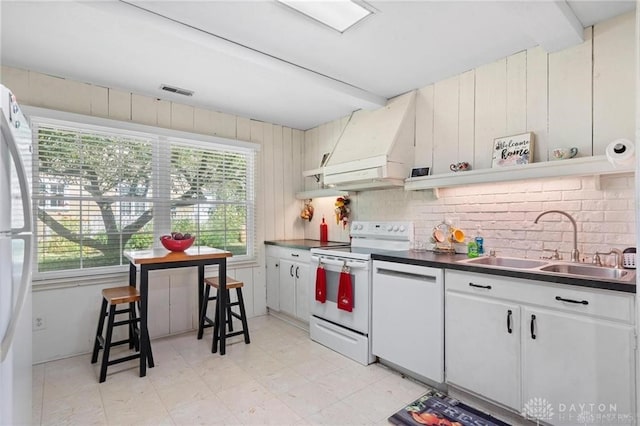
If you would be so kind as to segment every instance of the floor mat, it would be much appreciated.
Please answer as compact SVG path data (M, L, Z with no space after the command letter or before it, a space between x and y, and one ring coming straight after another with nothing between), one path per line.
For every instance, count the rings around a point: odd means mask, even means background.
M433 426L510 426L510 425L463 403L440 392L432 390L393 415L387 420L395 425L408 426L424 425Z

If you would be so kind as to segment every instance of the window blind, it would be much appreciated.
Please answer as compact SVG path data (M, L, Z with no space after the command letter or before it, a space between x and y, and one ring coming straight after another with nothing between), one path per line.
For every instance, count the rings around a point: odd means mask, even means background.
M172 231L195 234L196 244L226 249L245 260L254 256L255 214L254 197L255 153L253 149L231 147L198 141L137 133L77 124L62 124L58 121L32 120L34 147L33 185L38 273L46 274L56 271L77 271L119 267L127 262L122 255L123 250L159 247L159 237Z

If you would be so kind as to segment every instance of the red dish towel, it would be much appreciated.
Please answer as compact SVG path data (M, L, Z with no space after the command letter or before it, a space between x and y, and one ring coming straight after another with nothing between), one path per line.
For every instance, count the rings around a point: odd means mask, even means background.
M350 273L348 270L343 270L340 274L339 286L338 291L338 300L337 302L338 308L352 313L353 305L353 298L352 283Z
M315 299L317 301L321 303L326 303L326 272L322 264L318 266L316 273Z

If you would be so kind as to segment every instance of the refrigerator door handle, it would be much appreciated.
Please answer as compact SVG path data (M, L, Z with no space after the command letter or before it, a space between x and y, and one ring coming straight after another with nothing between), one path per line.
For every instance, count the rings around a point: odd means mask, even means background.
M32 250L32 239L31 235L24 235L22 236L14 237L14 239L23 239L25 242L24 259L21 277L21 281L15 307L12 314L5 334L0 345L0 362L4 362L12 343L18 319L19 318L26 303L30 289L31 275L31 271L33 259Z
M11 233L15 234L27 232L32 232L32 212L30 190L28 183L29 182L29 178L26 174L25 168L16 143L14 138L13 136L5 138L8 142L8 148L15 165L20 189L22 195L23 224L22 228L12 228Z

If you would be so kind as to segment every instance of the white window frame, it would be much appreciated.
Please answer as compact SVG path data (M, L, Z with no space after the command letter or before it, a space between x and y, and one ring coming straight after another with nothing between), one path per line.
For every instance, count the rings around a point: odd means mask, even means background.
M239 151L253 154L253 162L252 167L253 175L249 180L250 187L247 191L251 202L247 210L247 234L246 238L248 254L243 256L234 256L229 259L228 264L249 263L256 263L258 250L256 246L257 223L256 218L256 190L255 185L258 169L257 159L260 149L260 144L244 141L175 130L140 124L28 106L21 108L29 120L41 121L54 125L77 127L81 127L86 130L103 130L107 128L117 133L138 137L153 138L154 156L160 155L161 150L169 150L171 140L197 147L209 149L215 148ZM33 271L34 286L43 285L63 279L74 278L80 281L89 276L116 274L128 271L128 265L113 266L71 270L41 272ZM154 235L161 235L170 233L171 219L169 214L154 216ZM165 182L157 182L165 175L155 174L153 183L156 188L168 188ZM159 240L154 238L154 248L162 248ZM169 156L165 154L160 157L169 162ZM171 203L167 193L166 202ZM34 257L34 265L38 261ZM33 256L37 257L36 250Z

